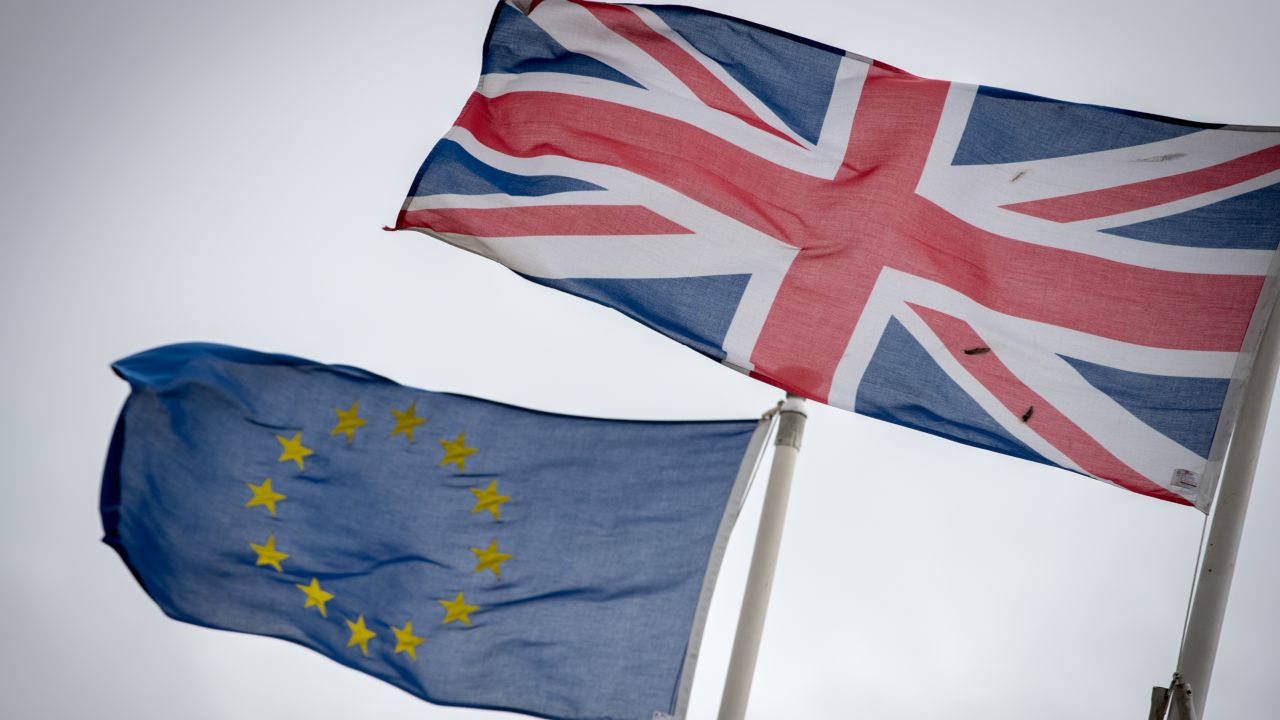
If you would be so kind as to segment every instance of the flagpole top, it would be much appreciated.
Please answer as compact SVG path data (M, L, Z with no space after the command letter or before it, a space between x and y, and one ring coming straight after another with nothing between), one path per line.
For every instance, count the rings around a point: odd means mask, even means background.
M805 424L807 417L807 410L804 397L789 393L780 405L778 410L779 416L778 432L775 438L775 448L791 448L798 452L800 448Z
M797 413L807 417L807 410L806 401L804 397L788 392L785 399L782 403L779 412L784 413Z

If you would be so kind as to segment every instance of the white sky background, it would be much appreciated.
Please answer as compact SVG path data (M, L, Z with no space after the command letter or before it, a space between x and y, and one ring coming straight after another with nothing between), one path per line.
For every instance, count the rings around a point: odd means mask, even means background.
M0 14L0 340L0 431L7 459L0 517L0 716L8 718L423 718L490 720L509 715L433 706L301 648L279 641L196 628L164 618L101 538L96 497L106 444L127 387L107 370L111 360L163 343L208 340L362 366L412 386L466 393L553 411L630 418L750 418L771 405L781 392L719 366L609 310L526 282L499 266L414 233L385 233L423 156L453 120L475 82L490 0L395 2L6 2ZM749 717L1002 720L1145 719L1150 688L1172 672L1201 522L1198 512L1124 492L1083 478L812 404ZM831 43L921 74L1208 121L1280 125L1280 2L1239 0L882 2L699 0L697 4ZM1273 429L1265 444L1208 708L1208 720L1272 719L1280 664L1280 485L1280 440ZM691 718L714 717L760 498L759 484L727 562L704 647Z

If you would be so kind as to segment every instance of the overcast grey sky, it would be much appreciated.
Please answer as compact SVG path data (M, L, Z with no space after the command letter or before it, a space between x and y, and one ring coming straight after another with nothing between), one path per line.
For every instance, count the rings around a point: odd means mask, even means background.
M490 0L395 2L7 2L0 23L1 337L6 345L0 422L9 461L0 524L4 649L0 653L0 716L15 718L499 718L503 714L435 707L292 644L182 625L163 617L100 538L96 491L105 448L126 387L108 372L111 360L167 342L208 340L362 366L412 386L467 393L547 410L632 418L754 417L781 395L598 306L533 285L487 261L413 233L383 233L425 153L452 121L475 82ZM825 407L812 407L749 717L758 718L1132 720L1145 717L1149 687L1166 682L1173 667L1201 523L1199 512L1117 490L1072 474L977 450ZM703 0L697 4L831 43L921 74L1208 121L1279 125L1280 3L1264 0L905 1ZM1275 718L1274 684L1280 672L1280 562L1280 440L1274 430L1266 441L1208 709L1208 720ZM706 640L690 717L714 717L761 492L757 492L731 549Z

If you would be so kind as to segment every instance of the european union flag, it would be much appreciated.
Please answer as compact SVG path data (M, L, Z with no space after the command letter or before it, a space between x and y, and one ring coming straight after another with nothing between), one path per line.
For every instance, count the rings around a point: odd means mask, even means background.
M640 422L591 419L532 411L474 398L407 388L362 370L217 345L184 343L129 356L112 366L133 388L117 423L104 475L101 509L106 537L164 613L188 623L291 640L436 703L517 711L555 719L650 718L684 714L703 622L724 546L765 432L758 422Z

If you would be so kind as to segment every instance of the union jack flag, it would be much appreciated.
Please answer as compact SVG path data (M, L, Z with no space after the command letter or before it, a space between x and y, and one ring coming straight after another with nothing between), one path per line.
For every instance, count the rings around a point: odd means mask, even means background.
M1208 125L916 76L838 49L733 18L680 6L617 5L579 0L509 0L498 5L485 47L482 77L452 130L431 150L396 223L498 261L532 280L608 305L729 366L810 398L983 448L1066 468L1144 494L1207 509L1256 343L1274 298L1275 249L1280 241L1280 129Z

